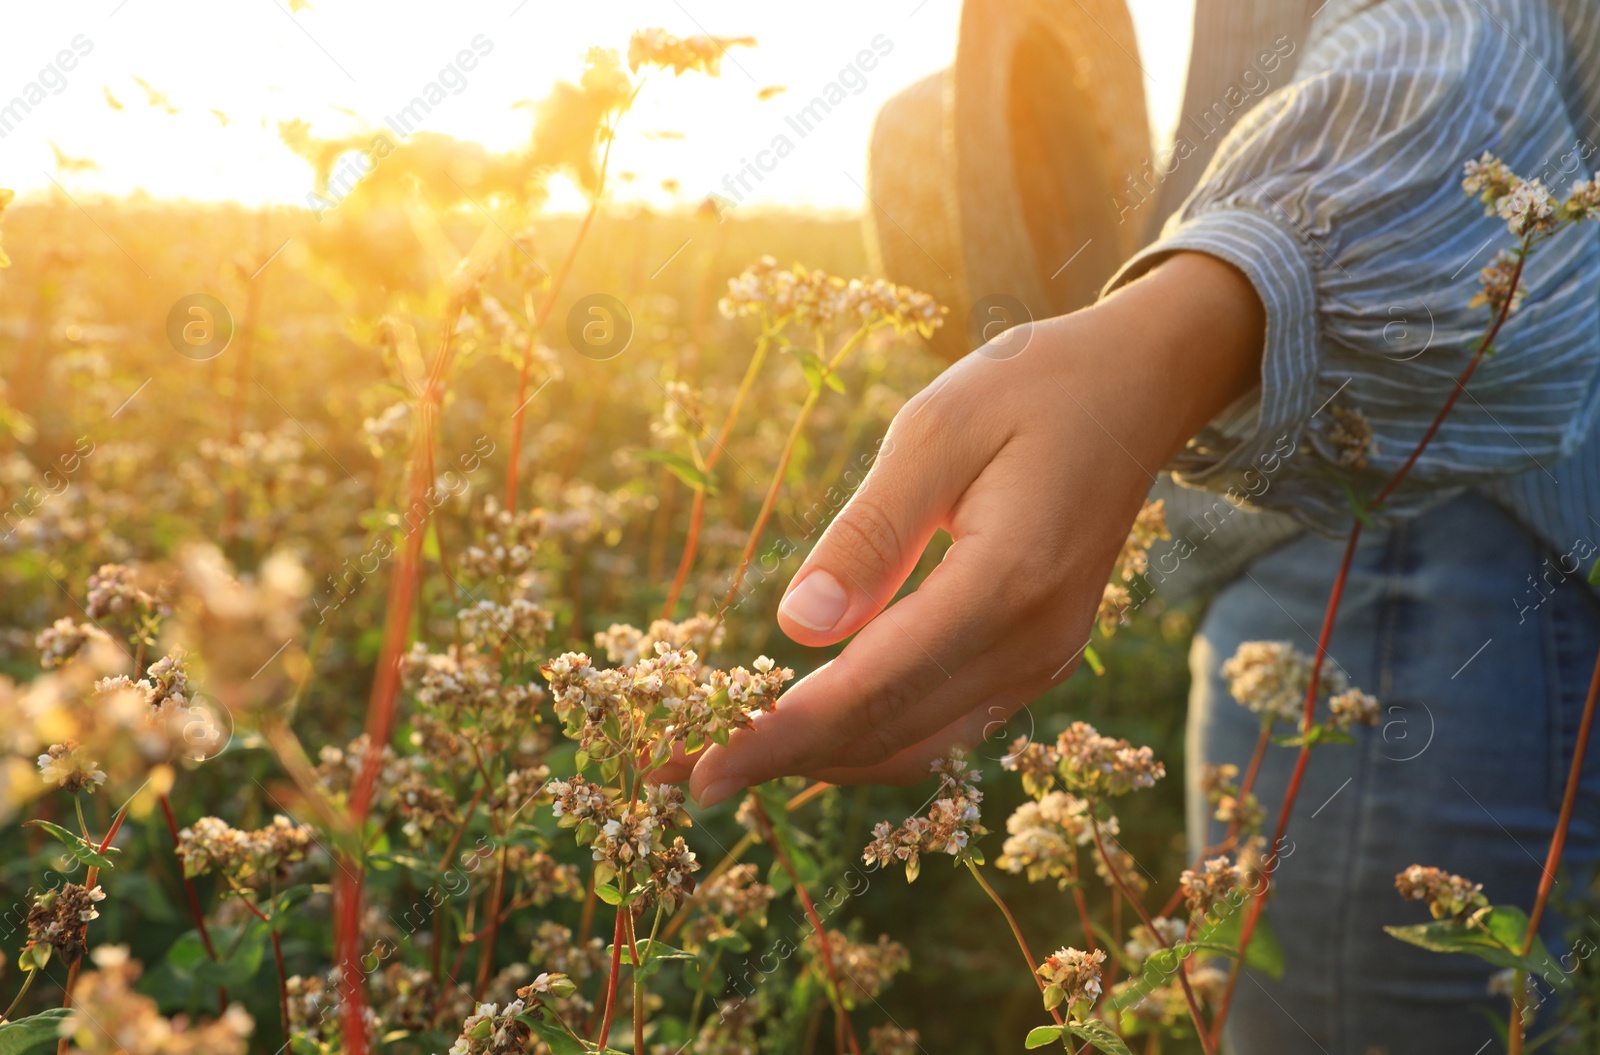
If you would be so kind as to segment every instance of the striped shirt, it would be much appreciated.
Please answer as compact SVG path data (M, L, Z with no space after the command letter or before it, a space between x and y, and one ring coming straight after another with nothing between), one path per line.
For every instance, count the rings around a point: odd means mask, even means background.
M1260 387L1195 436L1169 467L1175 479L1213 494L1162 487L1174 533L1199 542L1210 581L1235 573L1247 560L1304 528L1342 534L1352 521L1349 485L1370 496L1400 467L1447 398L1489 320L1488 308L1467 306L1478 290L1478 269L1515 239L1461 190L1462 162L1491 150L1522 177L1540 177L1559 195L1600 164L1600 6L1581 0L1197 0L1195 50L1174 148L1156 166L1165 222L1153 242L1123 266L1107 288L1129 281L1175 250L1199 250L1228 261L1249 277L1265 306L1267 323ZM1510 319L1439 432L1376 519L1408 518L1468 488L1499 502L1558 553L1600 536L1600 429L1592 428L1600 398L1600 225L1583 224L1539 247L1525 271L1527 299ZM1363 472L1338 468L1330 405L1361 410L1376 442Z

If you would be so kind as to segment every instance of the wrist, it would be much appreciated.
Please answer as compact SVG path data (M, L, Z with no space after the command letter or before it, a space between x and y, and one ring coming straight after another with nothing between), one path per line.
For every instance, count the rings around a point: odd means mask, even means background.
M1158 471L1189 439L1232 404L1259 386L1266 317L1258 295L1244 274L1219 259L1202 253L1178 252L1090 308L1043 323L1059 352L1046 368L1055 370L1073 397L1085 403L1148 473Z

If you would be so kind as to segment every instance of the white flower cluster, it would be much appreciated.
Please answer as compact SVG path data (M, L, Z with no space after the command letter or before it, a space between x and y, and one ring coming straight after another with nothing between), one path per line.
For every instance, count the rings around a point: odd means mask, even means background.
M1222 674L1228 680L1230 693L1237 702L1266 721L1281 721L1298 725L1302 717L1313 661L1286 641L1248 641L1240 644L1234 654L1222 665ZM1348 687L1346 676L1329 663L1325 663L1319 678L1319 693L1332 695L1342 692Z
M658 639L650 656L630 665L606 669L596 668L585 653L565 653L540 668L550 685L557 717L563 722L566 736L578 742L590 759L648 756L654 766L666 761L677 742L692 752L708 741L725 743L731 730L753 724L753 715L774 708L781 686L795 675L763 655L753 663L753 670L705 671L695 650L672 647Z
M1029 883L1055 878L1063 890L1077 880L1077 848L1093 842L1088 801L1060 790L1047 793L1040 800L1023 802L1007 820L1008 836L996 864L1011 873L1025 873ZM1115 836L1118 832L1118 823L1113 817L1109 823L1101 823L1101 833Z
M92 793L107 780L107 775L81 748L76 740L69 740L50 746L46 752L38 756L37 763L42 779L46 784L57 786L70 793L85 791Z
M1043 961L1036 971L1046 984L1043 997L1046 1010L1065 1003L1074 1019L1081 1020L1088 1015L1101 995L1101 971L1107 955L1100 948L1088 953L1074 948L1063 947Z
M278 814L268 826L254 831L237 829L215 816L202 817L195 824L180 831L176 851L186 876L191 877L212 872L220 873L242 888L257 888L273 880L281 880L291 865L305 860L314 842L310 826L296 824L285 816Z
M955 856L963 855L971 841L987 833L980 823L980 806L983 794L976 786L982 774L969 765L963 752L956 751L932 764L931 769L941 780L927 815L909 817L898 827L880 821L873 829L873 839L862 852L865 863L885 867L894 862L905 865L907 882L915 881L920 872L920 855L940 852Z
M840 321L861 326L890 323L900 332L916 331L927 337L940 325L947 310L927 294L880 279L844 279L797 265L787 269L779 268L774 257L765 256L728 282L728 294L719 301L720 313L729 318L757 315L773 326L788 322L824 329Z

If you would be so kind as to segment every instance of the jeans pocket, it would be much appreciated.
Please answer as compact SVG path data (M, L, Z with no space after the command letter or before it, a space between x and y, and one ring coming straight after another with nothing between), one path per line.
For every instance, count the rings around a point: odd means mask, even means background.
M1549 798L1552 810L1561 807L1600 644L1600 603L1579 580L1559 586L1549 600L1545 625L1549 672L1549 727L1550 731ZM1600 727L1591 731L1574 817L1594 827L1600 827Z

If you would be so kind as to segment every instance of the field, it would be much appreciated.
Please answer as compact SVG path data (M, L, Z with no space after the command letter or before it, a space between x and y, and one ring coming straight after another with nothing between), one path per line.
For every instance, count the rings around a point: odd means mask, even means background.
M526 257L471 205L439 210L426 228L397 207L348 208L320 223L309 213L119 201L70 202L59 197L13 205L4 218L5 469L4 652L11 765L4 876L10 990L31 895L63 866L62 846L23 817L74 826L71 795L46 795L31 757L49 745L16 718L41 670L37 634L60 618L85 622L90 577L105 563L127 566L182 608L184 561L208 545L246 582L262 583L274 558L295 571L278 615L290 638L231 640L225 655L204 635L195 650L249 685L248 699L224 705L200 667L189 674L199 748L99 760L110 779L84 801L88 830L104 834L121 804L131 803L90 945L127 945L163 1015L216 1013L218 971L256 1023L249 1051L276 1052L282 1043L276 967L268 939L214 874L192 881L226 968L206 964L156 789L165 785L179 829L211 815L248 831L282 814L317 830L277 927L287 977L321 978L333 964L331 886L337 850L261 726L264 711L280 715L313 762L362 733L394 577L407 534L408 416L422 359L440 338L449 275L486 230L499 245L483 291L520 317ZM727 280L765 253L848 277L867 273L858 221L795 216L735 218L602 213L551 315L560 322L580 297L603 291L628 305L636 332L624 353L600 362L575 352L552 321L525 412L521 500L561 525L539 554L539 585L552 629L523 670L567 650L593 650L595 633L657 618L684 546L692 489L667 466L640 455L663 448L669 385L689 384L714 422L731 400L751 351L751 327L715 310ZM1013 1044L1039 1017L1036 993L993 908L958 870L928 867L915 887L859 863L874 820L911 814L928 794L924 788L832 790L795 811L794 852L812 887L849 891L826 925L872 943L885 933L909 952L905 974L853 1012L862 1030L896 1021L919 1031L927 1050L982 1051ZM893 411L941 368L913 334L866 344L796 450L751 579L711 660L734 666L764 653L802 673L827 657L787 643L770 616L789 576L869 461ZM484 501L502 501L521 360L479 317L461 326L434 443L441 475L452 465L462 481L434 512L417 581L415 637L449 643L457 611L475 596L455 564L480 531ZM1054 735L1072 713L1152 746L1177 769L1188 619L1176 610L1134 626L1104 649L1107 677L1081 676L1016 718L974 754L993 782L990 814L1003 818L1024 796L997 764L1015 735ZM729 444L679 615L718 609L807 380L791 356L772 357ZM446 837L408 841L397 822L368 849L383 859L366 877L378 928L424 968L439 933L451 957L494 877L468 870L459 883L397 863L440 854ZM809 1050L827 1003L813 975L789 961L756 989L769 1051ZM194 292L217 297L235 320L231 344L213 359L181 355L165 333L169 308ZM545 921L578 930L585 914L581 887L511 914L492 951L492 976L526 961ZM1181 860L1179 779L1172 779L1130 819L1129 849L1171 875ZM1003 874L995 880L1038 945L1062 942L1062 895ZM797 943L811 927L765 847L747 853L779 892L757 941ZM696 816L687 839L709 870L741 837L731 807ZM529 252L544 267L572 243L577 220L539 222ZM57 957L13 1015L60 1005L67 973ZM400 1052L447 1047L461 1016L391 1043ZM552 829L547 808L536 838L564 868L588 858ZM726 964L708 999L731 1000L748 985ZM140 628L101 612L108 633L139 652ZM181 609L150 637L145 664L171 640ZM467 987L486 970L474 948L462 962ZM466 824L465 848L491 831L482 817ZM388 536L395 556L378 561L374 544ZM673 979L664 996L683 1004L683 982ZM958 988L976 1016L945 999Z
M408 1055L991 1052L1049 1045L1111 1054L1214 1051L1242 967L1281 978L1284 958L1261 914L1300 778L1270 815L1251 791L1260 759L1275 743L1299 756L1379 722L1379 700L1286 642L1244 642L1222 668L1234 699L1260 717L1256 763L1196 773L1227 836L1200 856L1183 842L1185 657L1197 610L1145 590L1153 546L1168 535L1161 503L1145 503L1111 569L1082 669L908 787L842 786L785 777L703 810L659 769L759 722L789 684L831 658L779 633L774 613L794 570L871 470L896 412L944 368L923 342L951 317L926 294L871 276L859 218L750 212L711 200L657 212L608 200L610 145L648 67L713 74L727 42L636 34L627 58L593 50L582 77L539 104L529 149L500 157L444 136L323 141L291 121L281 139L321 175L313 207L260 209L70 195L64 187L0 204L0 519L0 1052ZM1395 880L1434 920L1388 930L1414 946L1480 955L1520 994L1531 974L1565 990L1570 1023L1593 1019L1592 968L1555 970L1523 910L1422 862ZM1483 270L1487 322L1458 390L1517 303L1523 258L1559 228L1600 217L1600 183L1580 184L1562 203L1488 156L1468 166L1468 191L1498 203L1519 246ZM1339 470L1365 467L1373 436L1361 412L1337 406ZM1417 454L1371 495L1351 489L1351 541L1405 475ZM589 196L585 215L547 213L547 182L559 171ZM1558 868L1578 765L1545 871ZM1501 1025L1513 1053L1524 1049L1516 1002ZM936 567L950 539L939 537L905 589Z

